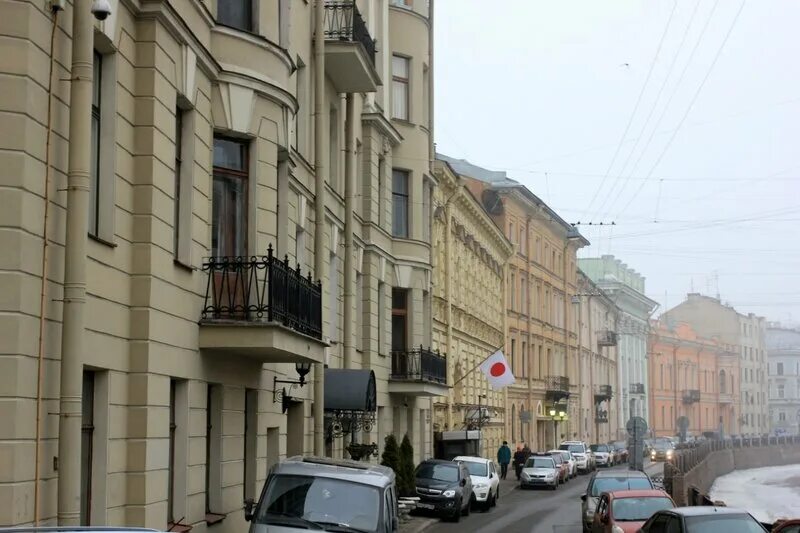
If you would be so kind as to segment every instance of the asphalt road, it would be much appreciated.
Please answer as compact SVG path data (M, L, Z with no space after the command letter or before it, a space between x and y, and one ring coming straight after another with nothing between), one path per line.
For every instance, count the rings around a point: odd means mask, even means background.
M580 496L587 487L589 475L582 475L574 478L554 492L547 489L534 489L520 490L516 484L508 483L513 475L510 471L508 480L502 487L497 507L487 512L474 511L467 517L463 517L459 523L439 522L425 529L425 533L468 532L495 533L581 533L580 514ZM651 475L660 473L661 463L648 465L645 470ZM627 465L619 465L613 469L628 469Z

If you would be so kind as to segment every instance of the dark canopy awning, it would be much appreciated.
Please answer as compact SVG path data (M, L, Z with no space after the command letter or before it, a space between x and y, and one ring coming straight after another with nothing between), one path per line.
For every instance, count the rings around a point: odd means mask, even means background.
M325 373L324 396L324 407L326 411L362 411L373 412L377 409L375 376L373 370L351 369L336 369L326 368Z

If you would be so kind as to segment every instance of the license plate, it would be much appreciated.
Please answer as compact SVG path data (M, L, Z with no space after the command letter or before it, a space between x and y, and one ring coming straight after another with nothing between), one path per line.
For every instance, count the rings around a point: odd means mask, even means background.
M433 504L421 503L417 503L416 506L421 509L432 510L434 509L434 505Z

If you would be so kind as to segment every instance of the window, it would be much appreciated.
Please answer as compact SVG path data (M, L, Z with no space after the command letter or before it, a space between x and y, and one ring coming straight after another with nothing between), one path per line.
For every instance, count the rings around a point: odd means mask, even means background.
M364 338L362 314L363 314L363 289L364 277L360 272L356 272L355 279L356 292L355 299L356 310L355 315L355 323L356 325L355 330L356 340L355 345L357 350L363 350L363 338Z
M92 468L94 460L93 452L95 409L95 373L91 371L83 371L82 398L81 443L81 482L80 524L87 526L91 524L92 484Z
M782 422L785 422L786 420L786 414L784 411L780 411L778 414L778 420Z
M213 165L212 234L212 256L217 257L247 255L247 241L246 237L247 225L248 156L247 144L231 139L216 137L214 142Z
M190 109L185 109L176 106L175 111L175 153L173 215L173 251L176 259L188 265L191 261L191 235L192 199L194 147L194 115Z
M526 280L521 273L520 284L520 310L522 314L527 314L527 287Z
M392 351L404 352L407 348L407 313L408 315L407 304L408 290L400 288L392 288Z
M309 149L309 110L310 104L308 74L308 69L303 61L298 56L297 60L296 83L296 92L298 100L298 115L296 119L295 133L296 137L295 144L299 152L307 158Z
M663 404L661 407L661 428L664 429L668 429L666 423L665 411L665 407Z
M784 373L784 366L782 362L778 362L777 365L777 375L783 375Z
M522 377L528 377L528 369L527 350L527 346L525 342L522 342L521 347L522 369Z
M429 69L427 65L423 65L423 69L422 80L423 86L422 90L423 94L423 100L422 104L423 108L423 116L422 123L425 128L430 128L431 124L430 119L430 82Z
M377 304L378 308L377 321L377 349L379 355L386 355L384 344L384 338L383 333L385 326L385 284L379 280L378 287Z
M430 242L431 236L431 232L432 214L431 207L432 187L427 184L425 184L423 188L423 211L422 213L424 218L423 223L423 240L426 242Z
M175 464L175 455L176 433L177 426L176 421L176 388L177 384L176 380L172 379L170 381L169 417L168 468L167 520L169 524L174 524L180 517L176 516L175 507L175 475L176 471Z
M337 255L331 252L329 263L329 279L328 283L329 287L329 305L331 320L331 328L330 335L331 341L335 342L339 340L339 334L341 314L340 309L339 284L339 271L338 267L339 259Z
M221 452L222 386L217 384L207 384L206 425L205 506L206 518L207 522L215 523L224 517L213 511L219 511L222 503L221 494L221 467L222 459Z
M516 340L512 338L510 342L511 361L512 373L516 373L519 369L519 362L517 361L516 350Z
M94 53L92 99L91 148L90 189L89 214L89 233L98 236L98 226L100 197L99 190L100 161L101 147L100 143L101 135L101 109L103 58L101 54L96 51Z
M169 429L167 516L167 522L169 526L173 526L182 518L186 516L186 502L188 439L188 419L189 415L188 400L188 382L180 379L170 379L169 390Z
M393 169L392 176L393 221L392 232L395 237L408 238L409 234L409 172L400 170Z
M379 227L383 227L384 209L384 192L386 169L386 161L384 156L380 156L378 160L378 169L377 192L377 222Z
M394 119L409 120L409 68L410 59L400 56L394 55L392 59L392 85L393 111L392 115Z
M217 20L218 24L228 26L245 31L253 31L253 11L252 0L217 0Z
M180 108L176 108L175 117L176 124L175 131L175 152L174 175L174 189L173 238L173 250L177 258L180 238L180 206L181 184L181 174L183 141L183 112Z
M510 275L510 279L509 296L510 294L509 303L509 307L512 311L516 311L516 276L513 272Z
M785 386L782 384L778 384L777 387L778 398L782 400L785 396Z

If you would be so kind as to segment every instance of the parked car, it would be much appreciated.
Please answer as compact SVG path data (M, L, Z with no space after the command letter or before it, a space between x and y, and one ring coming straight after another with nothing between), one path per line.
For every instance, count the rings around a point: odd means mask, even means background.
M569 479L569 468L568 463L565 462L562 455L559 451L552 453L550 453L559 469L559 481L561 484L566 483Z
M675 450L674 446L670 440L664 439L662 440L656 440L650 450L650 456L651 461L664 461L671 460L674 454Z
M629 458L629 453L626 441L617 441L612 444L618 458L618 463L627 463Z
M535 453L528 458L521 472L520 481L520 489L538 486L548 486L552 491L558 488L560 481L560 468L556 463L552 454L545 454Z
M273 529L287 532L314 529L326 529L331 526L346 527L355 530L375 533L396 530L398 526L395 474L390 468L347 460L296 456L281 462L271 470L257 504L248 499L245 506L245 519L250 521L249 533L255 533Z
M485 512L495 505L499 497L500 481L495 464L490 460L484 458L471 456L458 456L452 461L459 462L465 466L469 472L475 497L475 505L481 507Z
M569 451L575 460L577 468L579 473L585 473L595 470L594 457L588 445L581 441L565 441L560 444L559 449Z
M595 512L591 529L591 533L634 533L657 511L674 508L675 504L671 497L665 492L661 490L626 490L607 492L602 494Z
M547 453L557 453L561 455L564 462L566 462L568 466L568 476L570 479L577 476L577 464L575 460L569 452L565 450L551 450Z
M590 531L597 505L602 493L615 491L653 489L655 488L649 476L643 472L635 470L609 470L607 471L599 471L593 474L589 481L586 492L581 495L581 517L584 533Z
M467 516L474 503L474 495L471 477L466 465L452 461L429 459L419 464L415 472L416 493L420 500L417 504L417 508L424 511L432 511L441 516L458 522L461 516Z
M762 533L767 531L754 517L744 510L725 507L701 506L681 507L659 511L649 518L639 531L645 533L667 532L672 533L717 533L721 532L740 533Z
M597 467L604 466L608 467L613 466L614 462L613 450L609 445L603 444L592 444L590 448L594 455Z
M790 519L792 520L781 519L772 524L771 533L800 533L800 519Z

